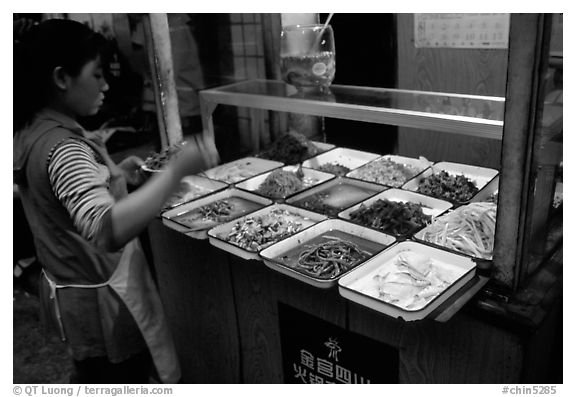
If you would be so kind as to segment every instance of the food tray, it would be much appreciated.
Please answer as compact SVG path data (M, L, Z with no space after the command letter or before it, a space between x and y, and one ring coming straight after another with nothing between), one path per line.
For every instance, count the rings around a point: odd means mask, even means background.
M259 174L278 168L284 165L283 163L275 161L253 157L247 157L227 163L218 166L203 172L203 176L230 184L235 184Z
M497 197L499 189L499 176L496 176L469 201L472 202L497 202ZM494 201L494 195L496 195L496 201Z
M323 172L309 168L302 167L301 169L304 176L302 177L303 184L302 188L288 195L278 198L268 197L258 191L260 186L271 173L272 171L261 174L246 180L236 185L237 188L245 190L255 194L261 195L276 201L282 201L287 198L327 181L337 177L333 174ZM288 171L296 171L298 166L292 165L282 167L283 170Z
M293 214L292 220L298 219L302 224L301 231L327 218L323 215L284 204L275 204L259 210L235 220L218 226L208 231L209 240L211 244L244 259L260 259L259 252L263 249L273 244L275 242L270 242L259 248L244 248L233 242L228 241L226 237L231 233L235 225L239 222L244 226L249 218L256 217L260 218L269 216L274 210L283 210Z
M412 238L424 244L450 251L455 253L473 258L477 264L487 263L492 260L492 256L485 258L479 255L473 255L473 253L465 252L459 250L452 247L443 240L443 244L439 244L433 241L428 241L424 239L424 234L434 229L441 230L451 236L455 236L460 239L465 235L467 244L474 242L475 238L481 237L483 242L486 240L482 238L482 233L486 233L485 231L481 232L478 230L495 230L496 226L495 218L496 214L494 212L494 218L481 218L485 222L490 221L491 226L478 226L475 231L471 230L471 225L475 225L474 219L467 219L467 221L447 229L445 223L435 224L435 222L444 221L448 216L464 210L469 206L476 205L490 205L490 203L478 201L473 203L466 204L446 213L439 217L429 225L417 232ZM465 216L459 216L458 219L465 219ZM485 211L484 207L479 209ZM491 235L493 241L495 236ZM477 242L478 246L481 244ZM496 205L494 202L492 205Z
M162 211L168 210L193 200L224 189L228 187L226 183L195 175L190 175L183 178L180 182L180 186L178 191L170 197L164 205Z
M319 288L329 288L336 285L339 278L353 270L351 269L335 277L328 279L324 279L310 275L302 271L291 267L282 261L282 256L290 253L297 255L307 249L306 244L318 237L336 231L351 234L350 241L355 243L362 248L370 247L370 256L374 256L396 241L393 237L352 223L337 219L328 219L317 224L284 240L270 246L260 252L260 256L264 261L267 266L284 274ZM365 261L359 262L354 268L361 265Z
M435 171L445 171L452 176L463 175L474 182L479 191L475 194L477 194L494 178L498 175L498 170L493 169L449 162L438 162L433 165L433 167L426 170L414 178L403 185L402 189L413 191L417 191L421 180L431 175ZM474 196L466 201L451 201L455 204L464 204L469 202L474 199Z
M423 205L422 212L426 215L432 216L432 219L442 214L454 206L449 202L423 195L418 193L399 189L391 188L373 196L339 213L338 216L351 222L356 222L351 219L351 213L359 208L363 204L369 207L375 202L380 199L385 199L391 201L404 203L408 202ZM396 237L409 236L425 226L416 228L407 234L403 235L397 234L392 234Z
M271 200L240 190L233 188L229 188L181 205L163 213L162 218L163 224L170 228L183 233L190 237L198 239L205 239L209 236L207 233L210 227L215 227L218 223L213 223L212 225L201 230L193 230L191 227L179 222L178 218L182 215L189 213L201 207L220 200L234 197L245 200L251 203L254 209L245 209L245 211L233 215L232 220L266 206L272 204Z
M317 141L311 141L311 142L319 151L321 153L334 149L336 146L333 144Z
M405 241L394 245L373 257L338 280L339 293L345 298L387 315L409 321L419 320L424 318L472 279L476 272L476 266L470 258L411 241ZM394 262L402 251L408 251L408 254L422 255L432 259L433 265L443 272L450 273L449 285L437 295L427 302L422 302L409 309L402 303L389 303L379 298L379 292L378 285L374 282L375 275L383 276L388 272L392 274L397 274ZM401 284L385 283L391 288L397 287L394 291L407 297L412 295L409 289ZM385 290L390 293L390 288ZM415 288L412 292L418 291Z
M351 171L381 156L380 155L346 148L335 148L331 150L315 156L301 163L305 167L320 170L320 167L329 164L337 164L346 167ZM344 174L336 174L340 176Z
M385 185L391 187L398 188L408 181L412 179L429 167L430 163L419 159L395 155L384 155L346 174L347 177ZM367 172L366 170L371 169L375 167L384 160L388 160L401 165L410 166L416 169L414 174L402 181L393 182L385 181L383 176L387 174L389 179L390 174L386 172L382 168L382 172L375 175L373 170L371 176L367 175L362 175Z
M368 198L388 188L385 186L350 178L342 177L337 177L322 184L313 187L295 195L285 201L289 204L320 213L336 218L339 212ZM301 201L308 199L317 194L323 193L330 194L323 203L330 207L330 211L334 210L334 215L311 208L307 208Z

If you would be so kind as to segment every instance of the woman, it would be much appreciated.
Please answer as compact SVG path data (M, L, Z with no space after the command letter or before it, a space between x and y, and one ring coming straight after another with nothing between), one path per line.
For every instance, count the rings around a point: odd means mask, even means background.
M147 383L149 374L146 367L151 357L159 378L165 383L176 383L180 376L179 367L170 333L166 326L161 305L137 237L154 217L185 175L196 173L207 166L196 144L189 143L166 167L164 172L156 174L137 190L127 195L126 179L135 182L140 159L132 157L117 165L112 162L104 147L84 137L85 131L77 122L78 118L96 114L102 105L108 86L104 78L100 55L105 41L82 23L66 20L48 20L32 28L15 48L14 81L14 179L18 185L27 219L33 232L38 257L43 266L44 275L41 287L41 300L44 311L55 323L68 346L74 363L74 373L70 381L80 383Z

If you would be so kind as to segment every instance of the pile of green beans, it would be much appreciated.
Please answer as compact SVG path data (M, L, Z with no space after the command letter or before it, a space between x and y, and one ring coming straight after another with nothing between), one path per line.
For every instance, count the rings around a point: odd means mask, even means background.
M299 255L297 269L301 270L306 274L322 279L331 279L342 274L370 256L369 254L359 249L357 245L331 236L330 240L318 245L309 246Z

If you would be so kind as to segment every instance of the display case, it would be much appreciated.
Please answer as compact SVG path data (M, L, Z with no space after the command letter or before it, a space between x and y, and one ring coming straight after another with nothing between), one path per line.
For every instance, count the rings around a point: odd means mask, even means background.
M209 141L215 141L213 114L219 105L223 105L383 124L495 141L501 148L498 185L492 187L498 192L499 206L498 218L493 259L483 274L491 278L495 290L508 295L526 285L529 278L559 244L558 232L551 232L557 237L550 237L550 229L554 223L555 210L560 206L552 200L558 199L558 170L562 160L562 105L557 101L545 103L546 85L550 85L549 64L558 70L558 58L549 56L549 44L552 15L512 15L509 55L509 76L506 89L506 97L472 95L337 85L331 85L329 92L321 94L298 91L295 87L276 80L250 80L202 91L200 96L204 133ZM524 44L529 41L539 44L531 47ZM530 64L520 60L531 59Z

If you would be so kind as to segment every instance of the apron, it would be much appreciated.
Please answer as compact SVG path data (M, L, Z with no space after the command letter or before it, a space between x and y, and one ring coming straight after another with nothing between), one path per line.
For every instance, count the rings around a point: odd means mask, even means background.
M127 307L138 326L147 345L159 376L163 383L177 383L181 375L178 359L172 337L166 323L163 310L159 296L146 264L145 258L137 240L135 239L128 243L125 247L118 266L108 281L104 283L89 285L70 284L66 285L58 284L47 272L43 271L50 287L50 298L54 303L56 318L62 340L66 342L66 337L58 303L57 290L64 288L111 288L117 294Z
M59 307L57 300L57 289L64 288L112 288L126 306L132 315L148 347L159 377L165 383L177 383L181 376L178 358L171 334L167 326L162 305L155 285L150 274L146 260L137 238L125 245L118 266L108 281L104 283L91 285L64 285L56 283L51 276L44 272L50 286L51 299L54 303L56 316L62 339L66 340ZM126 183L119 168L110 158L106 150L93 141L86 140L102 157L110 171L110 192L118 199L127 194Z

